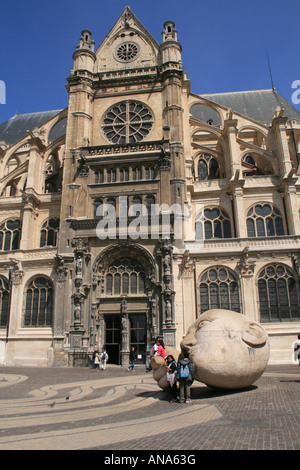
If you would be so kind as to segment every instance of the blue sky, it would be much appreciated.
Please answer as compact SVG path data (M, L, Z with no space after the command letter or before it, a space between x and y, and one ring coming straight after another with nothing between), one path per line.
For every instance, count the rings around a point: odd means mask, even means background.
M0 122L4 122L16 113L21 114L25 113L66 108L68 103L68 96L65 86L72 64L72 55L79 41L81 30L90 29L97 48L127 5L160 44L164 21L174 20L183 51L182 56L184 68L191 82L192 91L199 94L272 88L271 84L266 53L267 48L270 60L274 84L277 91L300 112L300 104L292 104L292 83L300 78L300 0L215 0L211 1L191 0L92 0L86 2L75 0L52 0L47 2L39 0L5 1L1 4L0 31L0 80L6 84L6 104L0 104Z

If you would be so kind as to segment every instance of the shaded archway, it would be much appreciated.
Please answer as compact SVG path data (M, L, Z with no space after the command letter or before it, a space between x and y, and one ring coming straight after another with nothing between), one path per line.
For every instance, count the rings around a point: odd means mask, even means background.
M150 340L157 321L155 306L155 288L156 270L154 258L148 250L137 244L125 242L109 246L98 255L93 264L93 289L92 294L93 316L92 320L94 336L91 341L100 350L106 349L111 362L123 365L127 365L129 361L129 349L134 345L137 356L137 362L144 363L146 358L146 352L149 347Z

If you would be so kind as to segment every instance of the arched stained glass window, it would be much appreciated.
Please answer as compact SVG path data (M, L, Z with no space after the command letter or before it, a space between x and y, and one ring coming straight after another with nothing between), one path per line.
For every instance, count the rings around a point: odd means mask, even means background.
M204 154L199 157L197 171L198 172L197 177L198 180L201 181L212 179L218 179L220 176L219 164L216 158L211 155L207 154Z
M278 209L271 204L267 203L261 203L263 204L258 204L249 210L247 216L247 225L248 237L280 236L285 234L283 220L280 213Z
M53 218L44 222L42 226L40 237L40 247L51 246L56 246L57 244L57 237L59 230L60 220L57 218Z
M0 328L6 327L8 322L10 306L10 290L8 281L1 277L0 278Z
M0 251L6 251L17 250L19 249L21 234L21 223L19 219L10 219L0 225Z
M44 277L38 277L30 282L26 294L26 299L24 321L24 327L52 327L53 305L53 286L51 281Z
M260 311L260 322L287 321L295 320L299 321L300 316L299 295L296 276L291 269L284 265L279 263L274 263L263 268L258 275L258 287Z
M146 199L146 206L147 214L150 215L151 215L152 211L152 206L156 205L155 204L155 198L152 196L148 196ZM154 208L153 209L154 211Z
M93 202L94 212L94 218L99 218L103 217L103 200L101 199L97 199Z
M112 263L107 270L105 278L106 286L105 291L107 296L118 296L124 294L130 294L132 295L145 293L145 275L142 267L134 258L121 258Z
M197 216L196 223L196 240L203 240L203 235L206 240L214 238L232 238L231 227L231 223L228 214L221 208L216 207L211 209L206 209Z
M142 215L142 201L141 197L135 196L132 199L130 207L128 208L128 212L129 216L137 217L141 215Z
M222 266L215 266L207 270L201 275L200 282L200 310L201 314L207 310L218 308L232 310L240 313L240 303L239 286L237 278L230 270Z

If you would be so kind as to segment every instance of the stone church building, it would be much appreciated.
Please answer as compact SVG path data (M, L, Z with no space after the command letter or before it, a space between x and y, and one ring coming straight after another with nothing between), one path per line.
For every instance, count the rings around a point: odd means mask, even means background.
M67 80L68 109L14 116L0 126L0 363L9 365L74 366L87 364L86 358L95 348L108 350L110 363L127 365L131 346L136 347L138 362L143 363L153 337L161 337L166 345L179 348L180 341L190 325L202 312L212 308L231 309L262 323L270 336L270 363L289 363L292 359L292 346L300 329L299 291L300 193L300 114L273 89L203 95L193 94L182 60L182 50L174 23L168 20L164 25L160 44L155 40L127 6L97 49L90 32L85 30L73 55L74 65Z

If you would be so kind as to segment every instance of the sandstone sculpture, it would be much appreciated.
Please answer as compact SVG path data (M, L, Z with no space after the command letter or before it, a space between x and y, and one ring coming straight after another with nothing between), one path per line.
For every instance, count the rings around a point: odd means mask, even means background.
M151 365L153 372L153 377L157 382L160 388L164 389L168 387L168 385L166 377L167 370L165 366L165 362L163 358L160 356L154 356L151 360ZM167 354L169 354L173 355L177 363L180 353L181 352L177 350L169 347L165 347L165 350Z
M250 386L262 375L267 365L269 357L269 343L267 333L259 323L249 320L242 314L227 310L219 309L214 309L205 312L192 324L180 345L183 353L188 353L194 364L195 370L194 379L211 387L230 389L241 389ZM153 370L153 376L162 389L167 385L165 375L164 366L162 358L153 358L151 362ZM166 348L167 353L174 354ZM176 359L179 354L178 350Z

